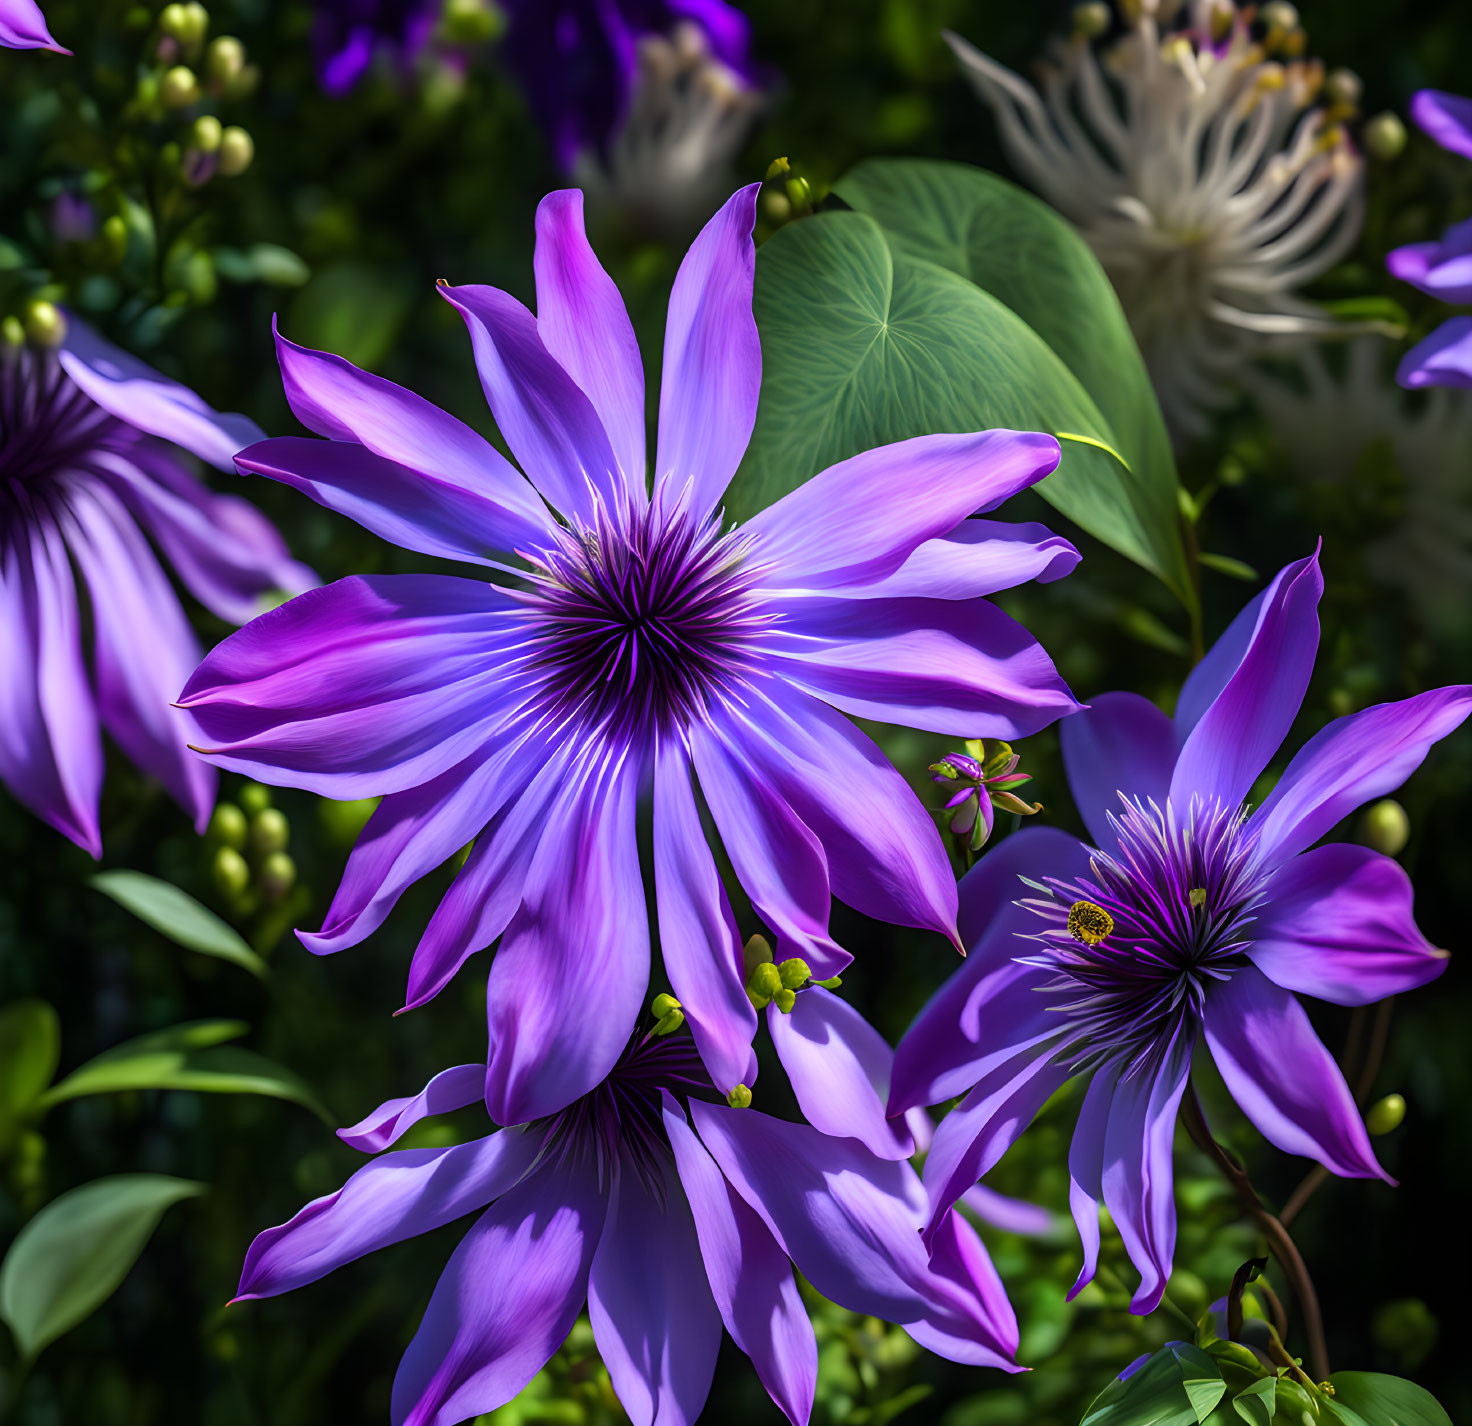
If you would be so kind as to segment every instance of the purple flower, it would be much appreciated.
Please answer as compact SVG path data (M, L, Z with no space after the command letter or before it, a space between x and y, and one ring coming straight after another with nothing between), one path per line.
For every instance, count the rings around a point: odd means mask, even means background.
M1093 848L1051 827L1014 833L961 883L962 930L973 952L909 1030L897 1053L890 1112L967 1095L940 1124L924 1173L937 1216L1001 1157L1045 1101L1075 1075L1089 1078L1070 1155L1071 1202L1086 1256L1078 1287L1092 1279L1099 1243L1098 1202L1106 1205L1142 1278L1133 1310L1153 1310L1170 1272L1176 1228L1170 1144L1196 1045L1203 1040L1238 1105L1271 1143L1349 1177L1383 1177L1352 1095L1295 996L1357 1006L1425 984L1443 971L1446 955L1428 945L1413 921L1410 880L1393 860L1356 845L1314 844L1360 804L1393 791L1472 710L1472 687L1453 687L1370 708L1332 723L1304 745L1262 805L1249 813L1244 801L1291 726L1309 681L1318 642L1319 567L1315 556L1288 566L1241 614L1185 683L1174 721L1133 693L1107 693L1060 727L1066 769Z
M869 915L954 936L955 885L937 829L906 781L844 714L897 722L949 735L1019 737L1077 706L1040 645L982 596L1029 579L1060 578L1078 553L1040 528L964 518L1042 479L1059 459L1052 437L1006 431L922 437L858 455L820 474L736 531L723 530L716 507L750 440L762 371L752 308L754 185L731 198L690 248L670 296L652 496L646 486L644 369L624 304L585 239L578 191L551 194L537 214L537 315L488 286L441 289L467 322L490 409L528 481L479 436L421 398L333 357L279 342L286 391L297 416L329 441L272 439L242 454L240 469L281 479L406 548L494 568L514 583L432 575L352 578L294 600L223 642L195 674L182 697L218 765L337 798L384 796L352 856L322 931L301 937L318 954L358 944L381 924L404 889L474 839L474 848L421 940L410 971L407 1004L427 1002L472 953L503 937L490 972L487 1106L498 1123L525 1123L588 1093L613 1070L644 997L648 974L647 914L636 827L641 796L652 802L653 875L665 969L717 1085L750 1082L755 1012L746 993L741 944L703 827L691 773L740 883L782 947L824 980L851 960L829 936L830 893Z
M0 47L23 49L47 49L66 56L72 53L57 43L50 33L45 18L35 0L0 0Z
M636 1036L604 1080L564 1110L534 1123L449 1148L400 1151L373 1160L337 1191L256 1238L244 1265L239 1297L267 1297L310 1283L348 1261L483 1209L451 1257L399 1369L391 1398L393 1426L450 1426L511 1400L560 1346L586 1302L598 1348L625 1409L636 1426L685 1426L699 1416L709 1391L724 1325L790 1422L808 1421L818 1365L815 1338L795 1286L794 1265L820 1293L843 1306L900 1324L919 1344L954 1361L1015 1370L1016 1319L979 1237L956 1212L942 1216L929 1260L919 1234L928 1211L921 1182L907 1162L911 1137L884 1117L889 1048L850 1007L817 986L800 991L791 1015L771 1011L777 1050L802 1106L828 1105L831 1119L816 1126L723 1105L688 1038ZM340 1137L367 1152L385 1148L423 1116L467 1106L481 1097L482 1065L444 1071L417 1098L391 1101Z
M1452 226L1439 241L1407 245L1390 252L1386 264L1393 275L1448 303L1472 303L1472 219ZM1449 319L1406 354L1396 374L1400 384L1407 387L1442 386L1472 387L1472 315ZM1414 121L1442 147L1472 160L1472 99L1426 89L1415 94L1410 108Z
M378 54L388 55L400 68L407 68L429 42L440 19L444 0L318 0L313 37L321 86L330 96L341 97L355 87Z
M102 728L143 771L159 779L202 829L213 805L216 774L188 752L189 720L171 706L181 680L198 661L200 648L151 542L197 599L222 617L241 623L259 610L258 596L273 589L301 590L313 582L310 572L291 562L277 532L246 501L210 493L181 462L175 446L227 470L236 451L262 435L245 417L217 414L192 392L164 378L70 317L60 350L10 349L0 356L0 668L0 778L19 801L95 856L101 851L98 815L103 769ZM82 614L72 566L80 570L90 599L93 656L90 669L83 651Z

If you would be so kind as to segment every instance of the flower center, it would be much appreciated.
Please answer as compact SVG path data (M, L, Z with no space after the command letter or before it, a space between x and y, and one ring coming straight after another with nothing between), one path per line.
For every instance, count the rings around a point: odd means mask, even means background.
M1254 864L1252 839L1244 833L1245 810L1193 801L1186 810L1126 799L1124 811L1110 820L1118 841L1114 850L1093 852L1089 877L1071 881L1049 878L1028 885L1045 894L1018 902L1046 923L1032 938L1044 949L1021 960L1051 973L1041 988L1060 1017L1062 1036L1058 1049L1082 1069L1122 1053L1132 1062L1164 1049L1176 1032L1198 1021L1210 983L1226 979L1244 964L1250 925L1261 898L1262 876Z
M769 621L751 591L744 544L735 534L722 536L717 521L700 523L680 512L660 513L658 500L648 509L601 515L596 528L564 529L557 544L529 555L533 588L526 594L548 695L560 712L574 714L585 727L624 737L691 723L702 715L712 694L733 690L754 666L754 649Z

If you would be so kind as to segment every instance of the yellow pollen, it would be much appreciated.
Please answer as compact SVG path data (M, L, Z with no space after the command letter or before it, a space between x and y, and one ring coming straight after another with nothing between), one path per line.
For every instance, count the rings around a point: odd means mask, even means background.
M1101 907L1089 901L1077 901L1070 908L1067 920L1067 929L1073 938L1089 945L1097 945L1108 937L1114 929L1113 917Z

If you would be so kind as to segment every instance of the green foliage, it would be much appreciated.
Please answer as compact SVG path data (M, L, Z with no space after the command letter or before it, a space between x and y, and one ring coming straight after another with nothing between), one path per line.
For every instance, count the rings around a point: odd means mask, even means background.
M51 1081L60 1059L60 1029L55 1010L44 1001L25 998L0 1007L0 1157L4 1156L13 1137Z
M165 1211L173 1204L205 1192L204 1184L153 1174L123 1174L100 1179L63 1194L45 1208L21 1230L0 1265L0 1319L8 1324L23 1358L33 1359L48 1345L90 1315L114 1292L136 1261Z
M1328 1420L1342 1422L1346 1426L1452 1426L1451 1418L1427 1391L1414 1383L1383 1374L1349 1371L1335 1374L1328 1379L1334 1391L1325 1414Z
M203 954L231 962L263 978L268 972L266 964L232 928L180 888L141 872L120 870L100 873L90 878L90 884L176 944Z

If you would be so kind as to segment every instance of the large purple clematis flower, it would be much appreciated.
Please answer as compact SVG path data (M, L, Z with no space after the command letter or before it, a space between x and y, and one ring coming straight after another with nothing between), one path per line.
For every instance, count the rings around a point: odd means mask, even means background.
M222 617L241 623L260 610L259 596L274 589L302 590L314 582L310 572L292 562L275 529L244 500L211 494L181 462L179 448L226 470L238 449L261 438L260 429L244 417L217 414L195 394L159 375L72 318L60 349L10 349L0 356L0 669L0 779L19 801L95 856L100 854L99 805L103 771L102 728L143 771L159 779L202 829L213 806L216 774L187 751L188 720L170 705L201 652L183 609L149 541L198 600ZM73 564L80 570L90 599L93 658L88 668Z
M63 47L51 36L45 18L35 0L0 0L0 47L23 49L46 49L66 56L72 53Z
M709 1392L723 1326L751 1360L773 1400L793 1424L808 1421L815 1391L817 1345L794 1283L794 1265L820 1293L846 1307L900 1324L919 1344L954 1361L1014 1370L1017 1322L981 1240L956 1212L943 1216L929 1259L918 1232L928 1216L924 1190L909 1163L910 1136L883 1117L889 1048L851 1008L819 987L801 991L790 1016L772 1012L776 1047L801 1103L827 1106L827 1123L791 1122L722 1104L688 1037L636 1036L605 1080L559 1114L450 1148L400 1151L373 1160L337 1191L258 1237L247 1255L238 1296L263 1298L304 1285L367 1253L484 1209L453 1254L397 1373L392 1399L393 1426L450 1426L511 1400L559 1347L586 1301L596 1341L623 1406L636 1426L686 1426L698 1417ZM483 1067L473 1064L442 1072L415 1099L391 1101L341 1137L368 1152L385 1148L422 1116L470 1105L480 1097Z
M1452 226L1439 241L1406 245L1389 253L1387 264L1393 275L1446 302L1456 304L1472 303L1472 219ZM1447 321L1407 353L1396 374L1400 384L1410 388L1430 386L1472 387L1472 316L1458 316ZM1410 108L1414 121L1444 149L1472 160L1472 99L1426 89L1415 94Z
M1133 693L1106 694L1060 728L1068 776L1094 847L1054 829L1022 830L987 856L962 882L962 929L973 952L909 1030L897 1053L891 1113L966 1094L938 1129L924 1172L937 1216L1003 1156L1048 1097L1074 1076L1089 1077L1070 1156L1072 1206L1086 1256L1078 1287L1092 1279L1099 1245L1098 1203L1105 1203L1142 1278L1133 1309L1153 1310L1170 1272L1175 1234L1171 1149L1176 1116L1197 1044L1204 1042L1238 1105L1271 1143L1349 1177L1383 1177L1350 1091L1295 996L1357 1006L1425 984L1446 966L1414 925L1410 882L1395 861L1356 845L1313 845L1359 804L1394 790L1472 710L1472 687L1444 688L1337 720L1303 746L1262 806L1248 813L1244 800L1290 728L1308 683L1317 647L1321 579L1316 556L1288 566L1241 614L1185 683L1174 721Z
M401 67L407 67L431 40L443 9L443 0L318 0L313 39L321 87L329 94L340 97L354 88L378 55L386 55Z
M381 924L404 889L474 838L474 847L413 957L407 1004L428 1001L471 954L505 935L490 973L487 1106L498 1123L525 1123L592 1091L618 1060L645 993L648 971L647 916L635 824L641 794L652 800L653 869L665 969L717 1085L749 1082L755 1013L745 991L740 939L706 839L691 772L741 885L783 949L827 979L851 959L829 936L830 893L869 915L954 936L955 885L935 823L900 775L845 713L956 735L1014 738L1049 724L1077 706L1040 645L983 597L1028 579L1056 579L1076 564L1076 550L1040 527L965 519L1043 478L1059 459L1052 437L1003 431L923 437L864 453L829 469L733 532L714 513L750 439L760 383L760 347L752 313L754 185L731 198L690 248L670 297L653 493L646 488L643 365L621 297L586 243L577 191L552 194L538 211L537 315L491 287L444 288L468 324L483 385L501 432L529 481L475 433L417 396L333 357L279 343L287 394L300 420L331 440L273 439L242 454L240 469L281 479L401 545L518 575L513 585L439 576L351 578L291 602L228 639L207 658L181 696L217 764L340 799L382 794L320 932L301 937L318 954L356 945ZM525 568L499 563L493 551L512 549Z

